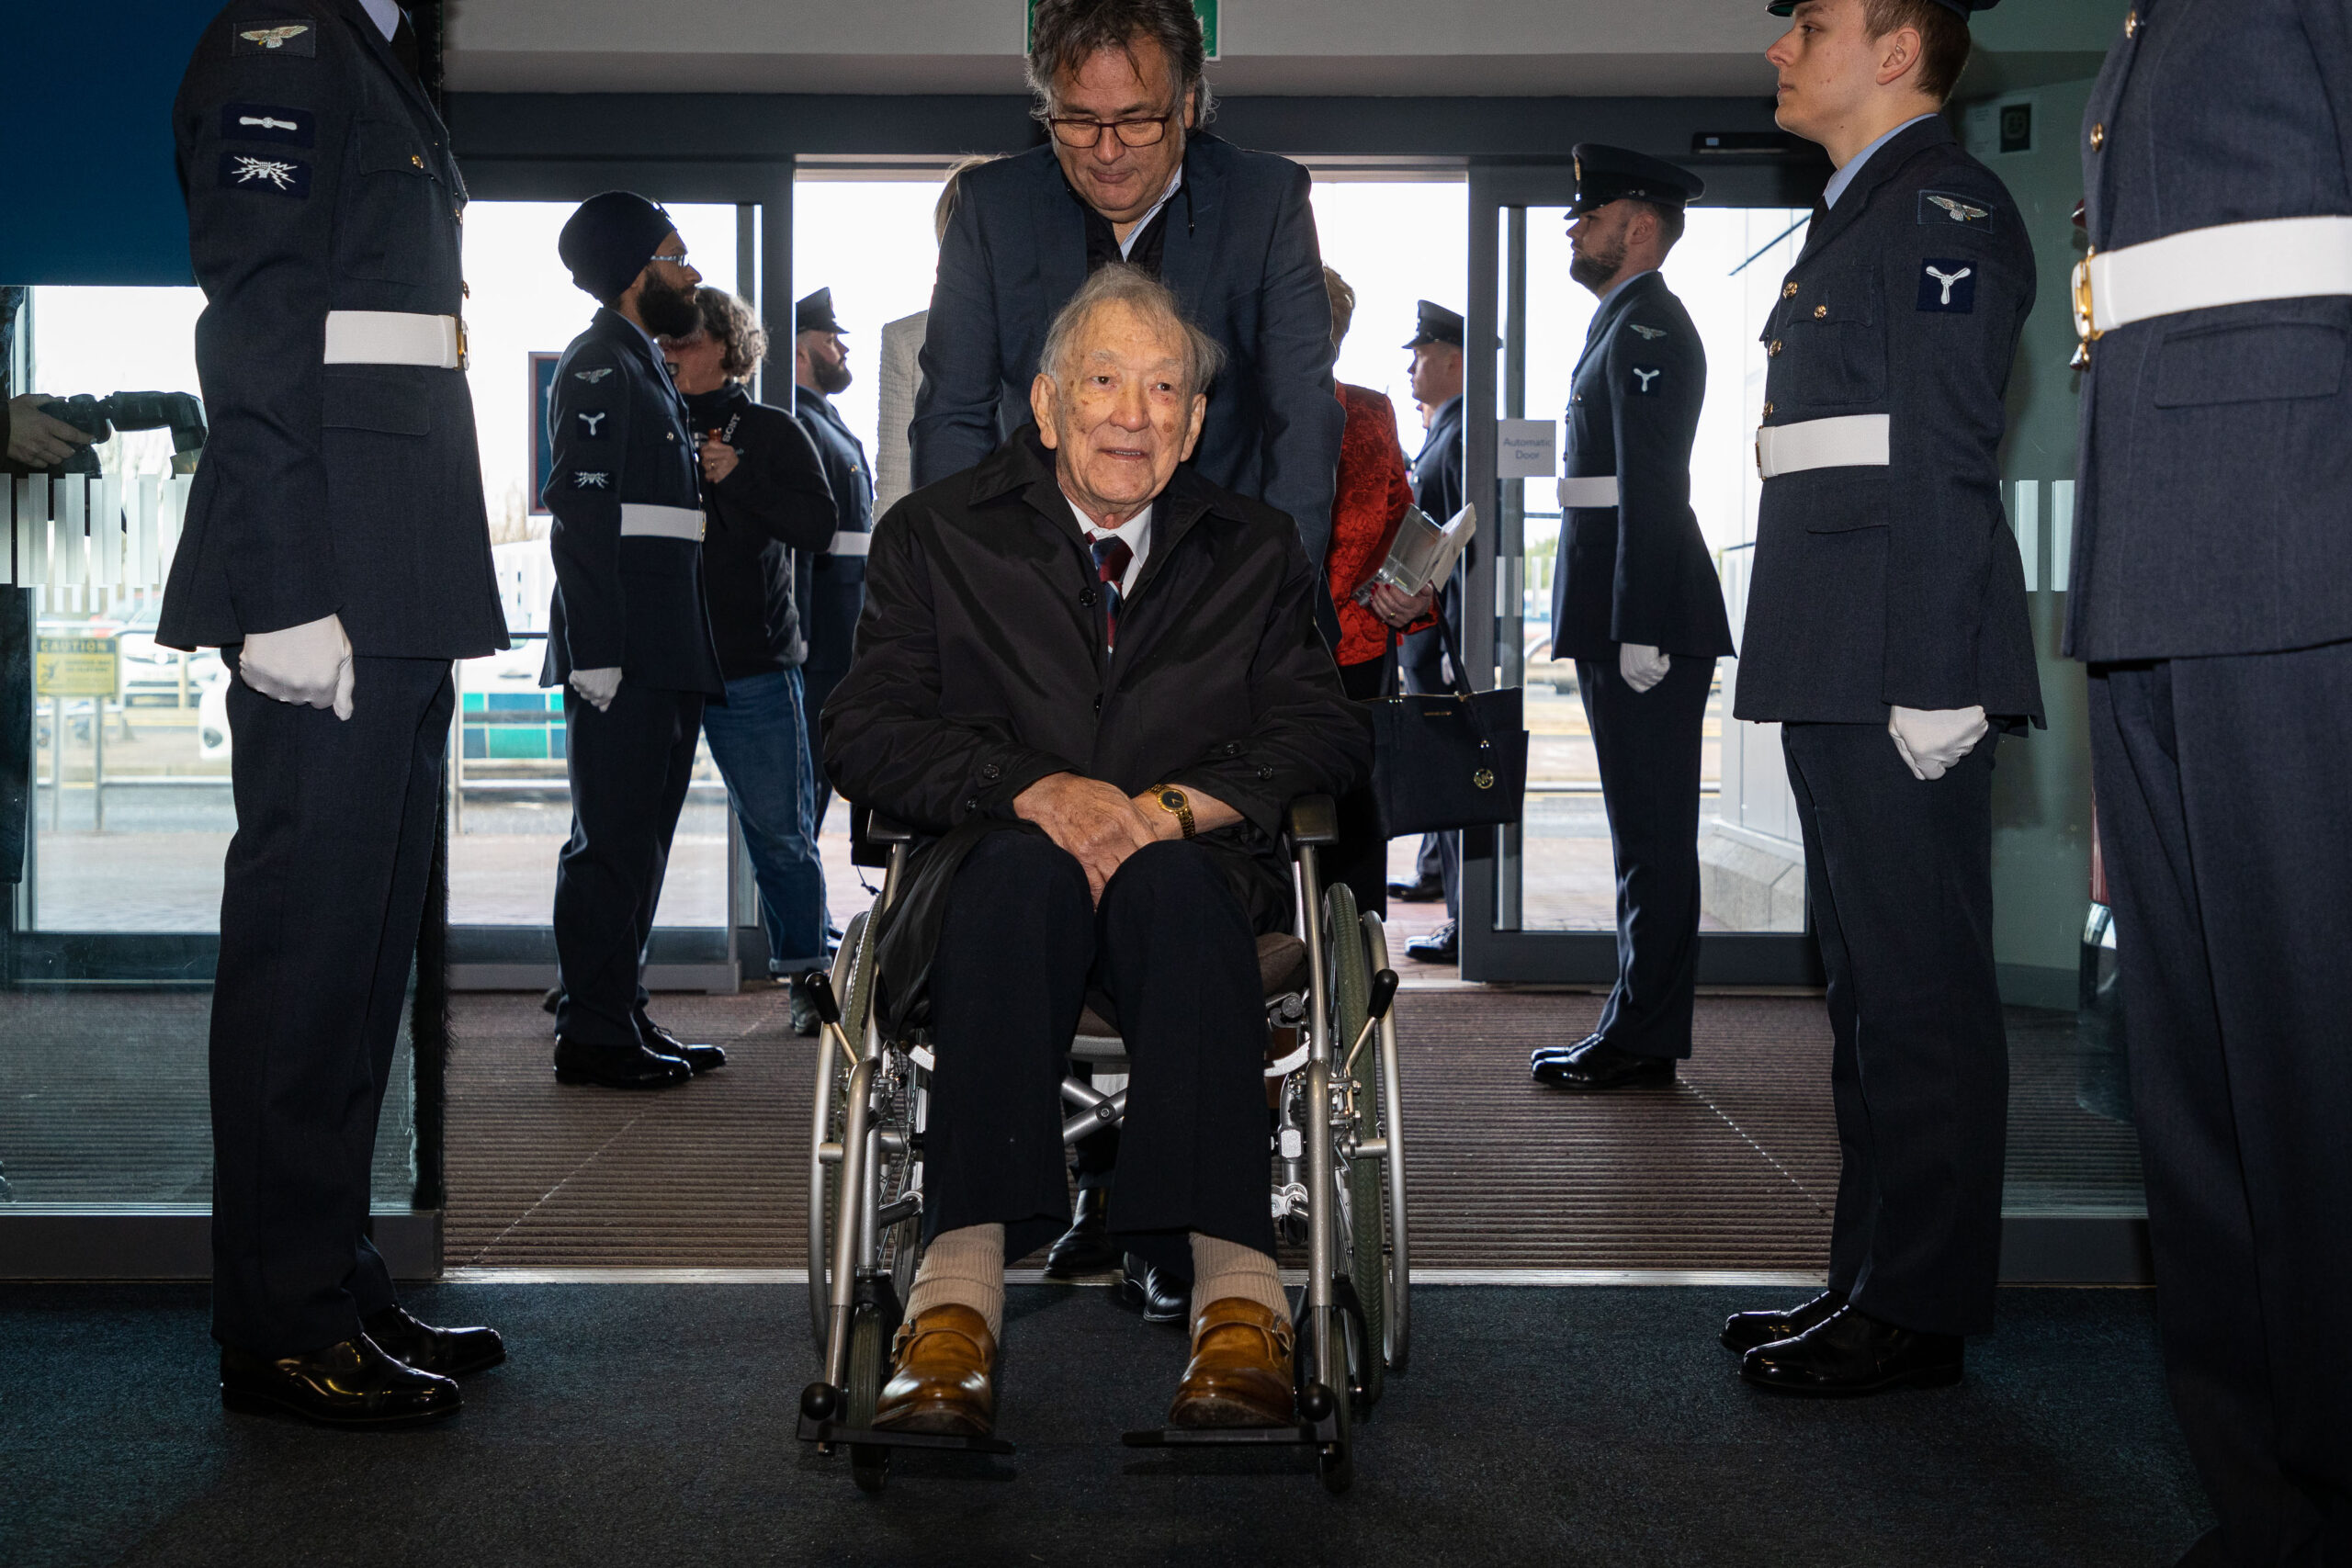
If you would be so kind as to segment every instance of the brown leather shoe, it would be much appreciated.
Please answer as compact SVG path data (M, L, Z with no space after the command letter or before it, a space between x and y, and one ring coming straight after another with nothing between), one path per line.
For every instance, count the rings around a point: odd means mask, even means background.
M1179 1427L1283 1427L1295 1422L1293 1375L1294 1332L1290 1321L1251 1300L1229 1296L1205 1305L1194 1318L1193 1352L1182 1384L1170 1408L1169 1425Z
M878 1397L873 1426L879 1429L962 1437L987 1437L992 1434L993 1403L992 1371L996 1345L981 1314L960 1304L945 1304L929 1310L901 1325L894 1344L894 1374Z

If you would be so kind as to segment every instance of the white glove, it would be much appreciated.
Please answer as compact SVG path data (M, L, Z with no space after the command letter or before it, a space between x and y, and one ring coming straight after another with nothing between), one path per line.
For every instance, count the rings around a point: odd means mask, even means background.
M282 703L332 709L339 720L349 720L353 712L354 670L353 648L336 615L288 628L248 635L239 658L239 677L254 691Z
M1637 694L1646 693L1665 678L1670 669L1670 657L1653 645L1621 644L1620 671L1622 678Z
M1899 752L1916 777L1925 782L1939 779L1971 752L1990 729L1982 705L1954 710L1919 710L1893 706L1888 729Z
M607 711L616 694L622 678L622 671L618 666L587 670L575 670L570 676L570 684L600 712Z

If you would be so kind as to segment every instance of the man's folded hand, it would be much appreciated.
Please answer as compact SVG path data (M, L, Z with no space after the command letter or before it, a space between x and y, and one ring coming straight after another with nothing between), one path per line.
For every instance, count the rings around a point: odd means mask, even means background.
M1057 845L1078 860L1087 874L1092 897L1098 904L1107 882L1129 855L1155 840L1155 833L1134 802L1114 784L1067 773L1049 775L1026 788L1013 801L1016 816L1038 825Z

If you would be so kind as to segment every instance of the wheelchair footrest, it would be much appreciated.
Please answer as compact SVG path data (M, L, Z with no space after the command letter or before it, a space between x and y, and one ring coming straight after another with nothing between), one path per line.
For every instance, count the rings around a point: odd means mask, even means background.
M993 1438L972 1438L867 1428L853 1428L830 1421L820 1421L804 1415L799 1419L797 1436L799 1440L822 1444L1012 1455L1017 1451L1012 1443Z
M1231 1446L1315 1446L1340 1439L1335 1415L1318 1422L1275 1427L1210 1427L1190 1428L1165 1427L1124 1433L1122 1442L1128 1448L1178 1448Z

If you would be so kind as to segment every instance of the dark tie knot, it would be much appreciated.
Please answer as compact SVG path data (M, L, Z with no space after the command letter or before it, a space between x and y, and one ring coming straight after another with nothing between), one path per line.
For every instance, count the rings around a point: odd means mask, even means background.
M1101 581L1115 585L1122 581L1133 558L1133 551L1124 539L1114 536L1092 540L1091 547Z

